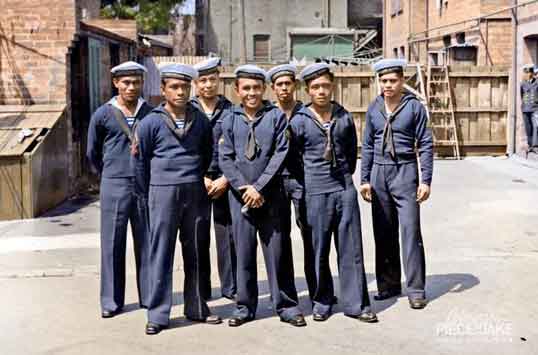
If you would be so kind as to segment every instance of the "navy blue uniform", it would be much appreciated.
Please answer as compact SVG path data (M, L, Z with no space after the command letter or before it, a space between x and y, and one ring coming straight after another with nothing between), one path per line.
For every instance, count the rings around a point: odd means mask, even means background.
M402 98L400 104L390 117L386 114L384 97L379 95L370 106L367 112L362 148L361 184L370 183L372 188L372 209L374 234L376 249L376 277L379 292L401 291L401 280L399 228L401 228L401 242L408 297L412 299L425 299L425 257L420 224L420 206L416 200L419 181L417 159L415 144L417 144L423 184L431 185L433 166L433 142L431 130L428 126L427 115L424 107L413 94L406 93Z
M293 156L302 156L302 163L304 167L305 193L308 224L312 230L312 245L315 255L315 275L313 296L314 314L330 314L334 298L333 282L329 262L331 237L334 233L337 254L340 283L340 296L343 310L346 315L357 316L364 312L371 311L364 268L360 216L357 193L353 183L352 176L356 168L357 152L357 140L355 128L351 114L334 101L330 128L326 129L316 118L307 105L300 110L291 122L292 140L291 144ZM330 155L324 155L330 148Z
M220 167L233 188L229 192L230 209L232 216L233 235L237 256L237 308L233 316L251 319L255 317L258 299L257 263L257 232L259 234L267 272L271 297L274 307L281 318L287 320L301 314L295 286L290 237L283 228L283 221L287 218L285 206L286 202L280 172L288 151L288 141L286 137L287 120L285 114L268 102L264 102L264 106L260 110L253 121L249 121L241 106L235 106L232 114L226 117L223 123L223 140L219 143ZM265 202L260 208L251 208L245 216L241 211L243 204L239 187L250 184L263 195ZM256 142L255 153L251 160L246 157L248 135L253 129Z
M522 82L520 87L521 101L521 108L523 116L523 121L527 138L527 142L529 147L533 147L533 132L536 128L533 124L532 117L534 112L538 112L538 80L534 79Z
M311 229L307 222L306 205L304 194L304 175L302 159L294 159L297 161L292 161L295 157L288 153L281 175L282 175L285 194L288 201L287 206L293 205L295 217L295 221L301 232L303 241L304 255L304 269L309 295L312 299L315 291L315 267L314 254L312 246L312 238ZM303 107L303 103L298 100L288 120L291 121L295 116ZM287 234L291 234L291 211L287 212L290 217L285 219L285 230Z
M233 243L233 239L231 217L227 194L223 194L220 198L211 200L217 253L218 270L221 286L221 294L228 298L232 298L236 292L236 264L235 247ZM219 99L214 111L209 118L212 127L213 135L213 157L206 175L209 179L214 180L222 176L222 172L219 166L219 162L218 143L222 136L222 124L225 117L231 113L232 107L232 103L222 95L219 95ZM206 268L209 276L210 270L209 243L207 247L208 252L204 256L201 267ZM204 282L204 296L208 299L211 294L211 287L210 278ZM193 106L197 108L204 114L203 110L197 98L192 99Z
M206 117L189 104L185 112L186 122L193 122L190 127L179 140L162 118L172 119L162 105L153 110L138 127L139 151L137 162L137 182L148 198L151 238L150 258L151 262L152 284L148 313L149 322L161 325L168 325L170 312L172 305L172 284L174 251L179 228L185 276L184 288L185 314L189 319L204 320L210 313L202 293L203 289L202 282L208 278L200 266L203 251L209 240L209 200L203 181L203 177L207 170L212 158L212 140L211 127Z
M114 110L121 111L112 105L112 101L98 108L91 118L88 134L87 157L94 168L101 176L100 193L101 215L101 286L100 297L102 310L116 312L120 311L124 305L125 293L125 264L127 225L130 220L132 231L136 265L139 302L142 307L146 307L148 303L150 283L149 274L149 236L147 216L147 211L144 204L139 198L134 179L135 175L134 160L130 151L131 142L123 131L114 114ZM144 102L137 111L134 124L138 124L153 108ZM128 128L127 119L122 115Z

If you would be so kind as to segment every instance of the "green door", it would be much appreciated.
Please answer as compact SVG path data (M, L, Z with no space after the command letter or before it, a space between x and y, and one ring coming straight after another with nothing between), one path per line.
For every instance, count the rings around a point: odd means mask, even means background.
M100 83L101 61L101 41L91 38L89 38L88 43L88 51L89 85L89 102L90 114L94 112L101 105L100 98Z

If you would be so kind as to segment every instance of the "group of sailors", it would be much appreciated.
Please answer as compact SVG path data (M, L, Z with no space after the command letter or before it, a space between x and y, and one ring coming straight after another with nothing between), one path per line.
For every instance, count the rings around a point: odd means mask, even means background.
M361 153L360 184L358 191L352 178L357 167L358 145L357 133L352 114L332 98L335 89L334 74L330 66L323 63L308 64L299 74L295 66L287 64L274 67L267 72L252 64L235 68L235 92L240 102L236 106L219 93L220 58L211 58L197 65L170 64L160 67L162 103L153 108L140 97L146 68L130 61L112 68L113 83L119 93L93 114L89 128L87 156L101 178L101 317L110 318L121 312L125 302L125 265L127 224L131 224L136 264L139 303L147 312L146 334L157 334L168 326L173 300L172 286L174 255L178 235L182 251L184 276L183 296L185 317L193 321L214 324L222 323L221 317L212 313L206 302L211 298L210 227L212 213L221 296L235 301L236 306L228 321L228 326L237 327L255 319L258 302L257 248L260 243L264 258L272 304L281 321L299 327L307 325L297 297L291 239L291 207L304 245L304 270L314 321L326 321L337 302L344 315L369 323L378 321L370 302L364 266L361 224L358 195L372 205L378 301L401 295L400 236L405 278L405 289L411 308L420 310L426 306L424 249L420 226L420 203L429 198L433 166L433 141L425 109L415 96L404 90L405 61L394 59L381 60L374 65L382 91L367 110ZM338 262L339 292L336 298L329 258L333 237ZM295 96L301 81L310 103L301 103ZM274 93L277 102L263 100L268 83ZM195 95L191 98L191 85L196 89Z

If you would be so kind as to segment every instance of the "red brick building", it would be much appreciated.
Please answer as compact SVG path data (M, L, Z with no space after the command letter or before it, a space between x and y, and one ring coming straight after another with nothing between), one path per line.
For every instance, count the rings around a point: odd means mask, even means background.
M0 118L0 146L13 140L12 134L33 122L26 113L36 111L33 107L39 106L39 112L56 112L57 119L49 118L45 131L36 126L34 132L42 132L43 136L35 142L53 139L61 148L58 153L64 156L56 158L54 168L59 170L66 180L62 185L68 184L64 198L78 190L85 182L88 175L88 166L84 156L89 119L93 110L108 99L114 92L109 71L111 67L127 60L136 60L138 55L138 36L135 21L99 20L100 2L91 0L53 0L49 1L29 0L0 0L0 87L0 112L9 112L9 120ZM65 123L66 129L62 129L63 134L47 134L57 129L56 120L60 127ZM19 157L7 157L12 160L21 159L28 151L21 149ZM32 148L33 144L28 144L28 149ZM64 107L63 111L57 108Z
M429 52L447 50L449 64L480 65L511 65L512 31L512 18L511 11L500 11L511 6L514 1L510 0L384 0L384 56L389 57L402 57L414 62L427 63Z

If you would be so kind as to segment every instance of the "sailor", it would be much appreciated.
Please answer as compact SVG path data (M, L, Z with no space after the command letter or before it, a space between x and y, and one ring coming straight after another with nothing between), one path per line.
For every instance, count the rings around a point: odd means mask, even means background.
M307 216L307 222L312 230L312 246L315 257L315 282L313 296L313 320L324 321L330 317L334 301L334 290L329 261L331 238L334 234L340 282L340 300L344 315L369 323L377 322L377 315L371 310L364 267L360 215L357 194L352 178L356 167L357 155L357 137L352 115L343 107L331 99L334 88L334 77L329 65L322 63L315 63L304 68L299 77L304 82L306 92L310 97L311 103L305 105L291 122L291 138L292 156L301 156L304 169L305 193Z
M428 124L427 112L421 102L412 94L404 90L404 76L405 60L397 59L383 59L374 64L373 68L377 72L382 92L370 105L367 112L362 146L361 181L360 192L364 200L372 203L373 225L378 295L373 297L378 301L401 295L401 279L399 231L401 228L401 244L406 282L407 296L412 309L423 309L427 304L425 289L425 256L420 224L420 204L427 200L430 194L433 166L433 142L431 129ZM417 154L420 161L420 174L417 160Z
M214 57L193 66L198 72L198 79L194 81L197 95L191 100L192 105L206 115L212 127L213 133L213 156L208 170L204 179L206 188L211 200L217 255L217 264L222 296L228 299L234 299L236 291L235 277L236 273L236 263L235 248L233 242L231 220L227 192L229 188L229 183L219 167L218 154L218 143L222 136L222 124L225 117L231 113L232 103L224 96L218 94L220 80L219 76L220 58ZM211 271L210 267L209 244L204 250L201 267L206 269L205 274L209 276ZM203 295L208 300L211 295L211 285L209 277L203 283Z
M305 326L306 322L299 307L297 294L294 282L293 262L289 240L289 235L286 235L282 221L286 218L285 199L280 172L288 150L288 141L286 136L287 120L285 114L269 102L262 100L266 85L266 72L254 65L244 65L235 69L235 91L241 102L223 122L223 139L219 143L220 166L231 186L229 193L229 201L232 218L233 234L237 256L237 285L236 308L229 322L229 326L236 327L254 319L258 302L257 257L257 233L259 235L265 262L270 292L273 305L281 320L295 326Z
M538 80L534 78L534 67L531 63L523 66L523 79L520 85L521 107L528 147L527 152L532 150L533 146L533 132L535 128L534 126L532 117L534 112L538 111Z
M292 202L294 209L295 221L300 230L303 239L304 259L304 271L310 297L312 298L314 291L314 286L315 272L311 236L311 231L306 221L306 209L304 197L304 177L302 163L301 159L295 162L291 162L291 158L288 154L281 173L285 192L287 200ZM295 95L296 91L296 83L297 69L294 65L288 64L283 64L271 68L268 72L269 81L271 82L271 87L276 98L275 105L286 114L289 123L294 118L296 114L303 106L302 102L296 99ZM286 234L291 234L291 211L287 212L289 218L285 218ZM287 202L287 209L291 203Z
M137 125L153 108L140 97L146 67L134 62L125 62L111 69L113 83L119 94L96 110L91 119L88 133L87 156L91 164L101 177L100 192L101 222L101 283L100 288L101 314L103 318L110 318L121 312L125 298L125 268L127 225L131 223L135 257L139 303L142 308L147 307L150 287L149 272L149 241L147 215L144 204L138 199L139 193L135 188L134 175L135 177L134 160L131 151L136 154L136 144L133 133Z
M137 182L147 199L150 218L151 244L150 253L152 286L148 310L148 322L146 326L146 334L156 334L168 326L172 302L172 282L174 254L178 231L182 249L184 275L185 279L183 291L185 317L193 321L215 324L221 323L220 317L211 314L203 295L203 282L206 278L201 269L201 254L207 245L209 237L209 199L203 180L212 159L212 150L213 146L211 125L205 116L189 103L191 81L199 76L196 70L190 66L182 64L167 64L160 69L162 95L166 101L153 110L139 126L136 133L138 137L139 151L136 168Z

